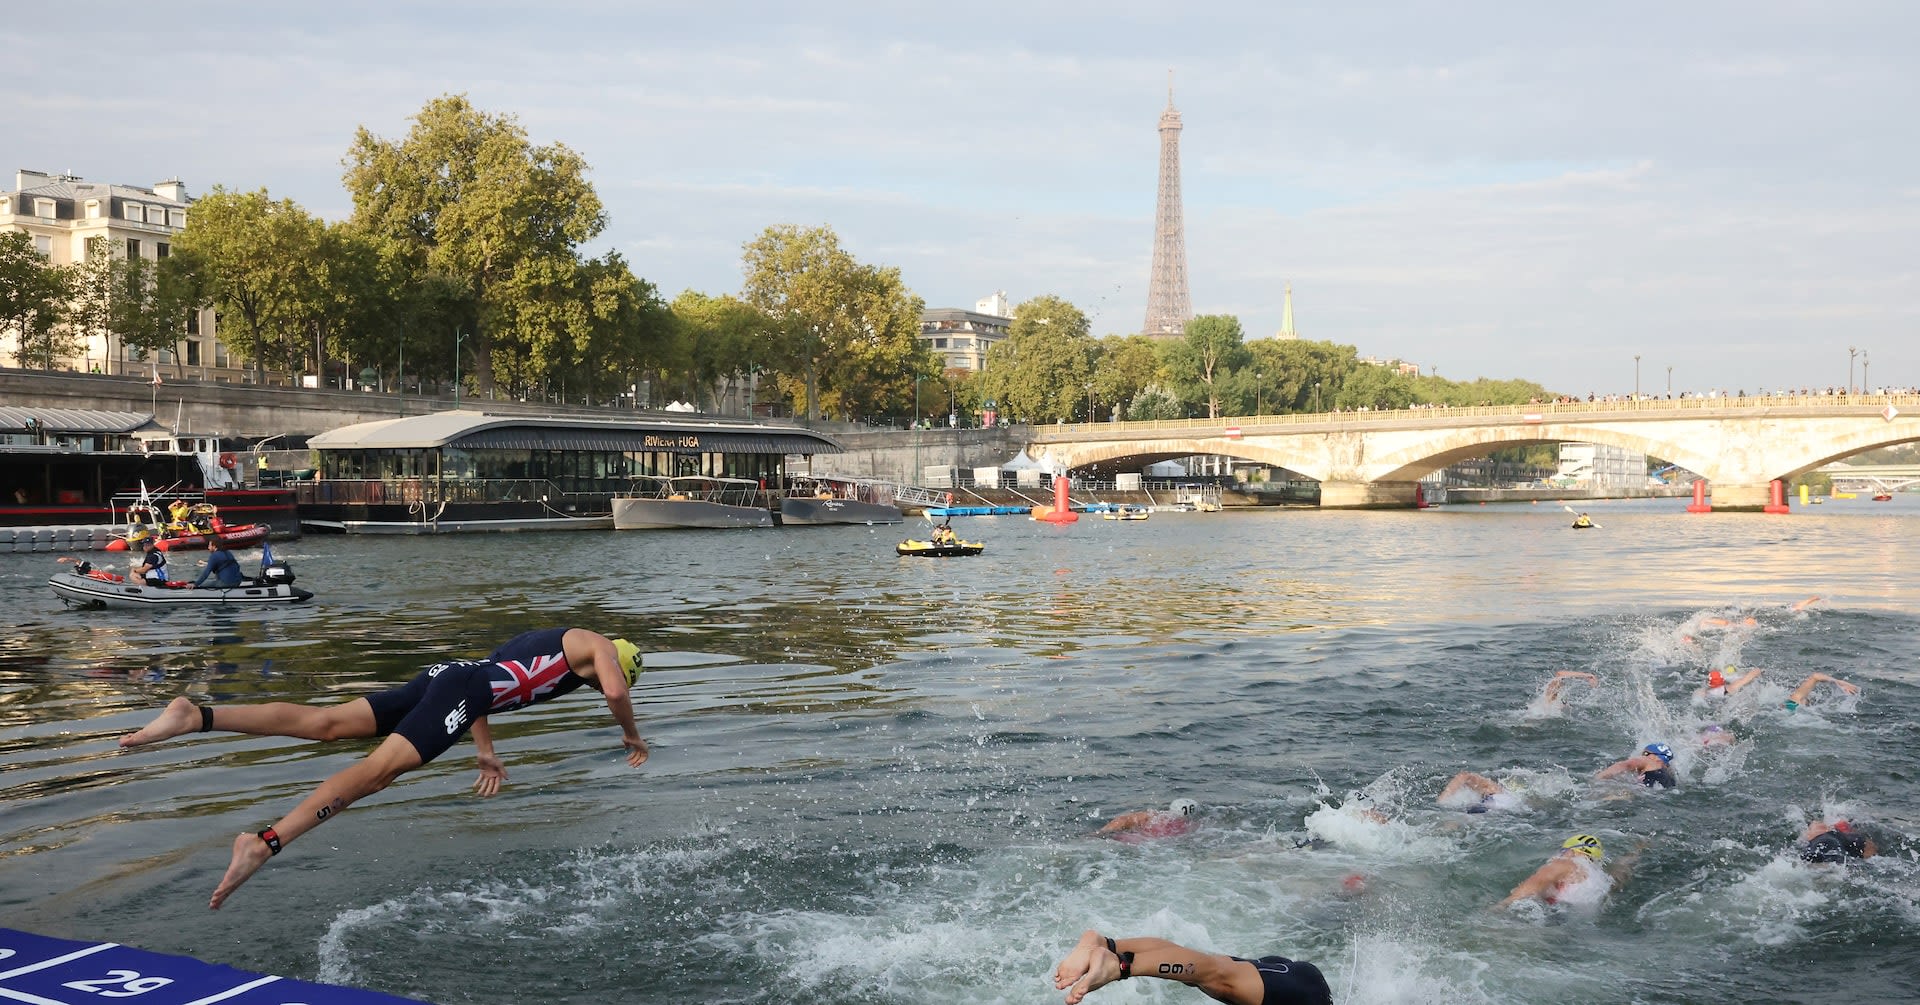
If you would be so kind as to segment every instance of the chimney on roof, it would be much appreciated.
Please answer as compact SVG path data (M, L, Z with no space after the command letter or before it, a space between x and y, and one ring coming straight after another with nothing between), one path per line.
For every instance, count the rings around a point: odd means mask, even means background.
M183 203L188 202L184 185L179 179L169 179L155 184L153 188L156 195L177 202Z

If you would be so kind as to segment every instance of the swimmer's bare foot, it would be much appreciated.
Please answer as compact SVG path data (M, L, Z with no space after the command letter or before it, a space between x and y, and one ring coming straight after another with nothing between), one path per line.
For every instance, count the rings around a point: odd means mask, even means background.
M239 835L235 840L230 864L222 880L210 898L209 909L218 910L233 892L250 878L272 855L272 851L263 839L256 833L247 832Z
M1068 988L1065 998L1066 1005L1077 1005L1091 992L1120 979L1120 960L1111 952L1106 951L1104 945L1092 953L1088 970Z
M200 729L202 718L201 710L185 696L175 698L150 724L135 732L121 737L118 742L121 747L130 747L160 741Z

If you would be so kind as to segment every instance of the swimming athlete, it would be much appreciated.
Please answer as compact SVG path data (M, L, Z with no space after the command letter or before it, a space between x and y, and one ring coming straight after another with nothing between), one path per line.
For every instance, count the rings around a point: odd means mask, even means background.
M1761 675L1762 670L1757 667L1730 681L1726 674L1738 672L1736 666L1728 666L1725 673L1717 669L1709 672L1706 686L1695 693L1700 696L1710 698L1721 698L1730 697L1749 685Z
M1844 863L1849 859L1865 859L1877 855L1877 845L1848 820L1840 819L1830 824L1819 820L1811 822L1803 833L1798 857L1809 863Z
M1565 840L1557 853L1512 890L1496 907L1505 908L1521 900L1536 899L1549 906L1562 904L1583 906L1598 904L1612 888L1615 879L1599 866L1604 857L1604 847L1598 838L1587 834L1577 834Z
M1194 816L1197 812L1197 804L1193 799L1175 799L1166 810L1137 811L1120 815L1107 822L1097 833L1101 835L1115 835L1124 840L1130 838L1135 840L1175 836L1189 832L1195 825Z
M1817 684L1824 682L1832 682L1845 693L1850 695L1859 693L1860 689L1858 686L1823 673L1816 672L1809 676L1797 686L1784 703L1785 709L1789 712L1797 711L1806 701Z
M400 687L329 706L282 703L199 707L182 695L145 727L120 739L120 747L131 747L210 730L322 740L385 736L383 742L364 758L327 779L289 814L262 831L241 833L234 842L230 864L208 905L215 910L271 856L279 854L284 846L366 796L383 790L402 774L440 756L471 728L480 772L473 789L483 797L494 795L508 774L493 748L488 716L546 701L587 685L600 690L621 732L629 766L638 767L648 759L648 747L637 731L629 691L643 664L640 652L632 643L579 628L554 628L527 632L504 643L484 660L456 660L430 667Z
M1492 810L1512 809L1521 805L1519 800L1504 785L1485 776L1469 771L1462 771L1454 776L1443 789L1435 801L1442 805L1456 805L1468 814L1486 813ZM1471 793L1464 801L1462 795Z
M1641 784L1651 787L1657 785L1670 789L1677 785L1677 778L1669 766L1674 755L1672 750L1666 743L1653 743L1647 745L1641 753L1614 763L1596 774L1596 779L1611 778L1631 771L1637 773Z
M1332 1005L1331 989L1315 965L1274 955L1253 959L1204 953L1158 938L1107 938L1089 929L1055 971L1056 988L1066 990L1066 1005L1077 1005L1091 992L1114 982L1135 976L1163 978L1193 986L1211 998L1234 1005Z

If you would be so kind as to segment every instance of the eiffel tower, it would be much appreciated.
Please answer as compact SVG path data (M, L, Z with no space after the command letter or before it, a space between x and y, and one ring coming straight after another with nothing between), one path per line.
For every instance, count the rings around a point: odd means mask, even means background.
M1173 105L1172 82L1170 70L1167 106L1159 120L1160 144L1159 176L1153 251L1144 333L1153 336L1167 337L1183 335L1185 323L1193 317L1187 281L1179 165L1179 138L1182 127L1180 114Z

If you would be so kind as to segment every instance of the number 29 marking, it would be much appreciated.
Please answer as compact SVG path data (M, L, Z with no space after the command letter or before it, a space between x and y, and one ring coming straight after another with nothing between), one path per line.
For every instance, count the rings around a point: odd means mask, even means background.
M115 969L109 971L109 976L102 978L65 982L63 987L104 997L119 998L131 997L164 987L174 982L171 978L159 977L144 977L137 971ZM116 985L121 987L117 990L113 989Z

